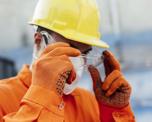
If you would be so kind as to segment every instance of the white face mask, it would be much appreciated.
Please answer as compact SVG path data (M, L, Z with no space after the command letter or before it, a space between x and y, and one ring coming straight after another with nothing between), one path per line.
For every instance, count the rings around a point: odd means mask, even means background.
M82 65L84 65L84 61L83 58L77 57L70 57L70 59L73 65L76 72L76 78L75 79L71 84L65 83L65 86L63 92L66 96L67 95L73 92L78 85L78 81L79 82L84 70L84 66Z

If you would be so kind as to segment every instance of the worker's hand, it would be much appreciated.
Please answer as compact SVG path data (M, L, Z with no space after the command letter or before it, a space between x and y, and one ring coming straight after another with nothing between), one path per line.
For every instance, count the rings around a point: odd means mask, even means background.
M91 66L88 67L90 73L92 77L93 83L93 88L97 99L99 103L100 105L100 103L105 105L119 108L124 107L127 105L128 105L130 97L131 92L131 88L129 84L126 80L122 74L120 70L120 65L119 63L112 54L108 51L104 51L103 53L104 59L104 64L106 77L103 82L102 80L97 69L95 67Z
M80 51L71 47L67 44L62 42L57 42L59 43L56 43L49 45L48 46L43 52L38 60L37 59L33 65L32 72L32 84L41 86L55 92L60 95L62 95L64 86L65 83L71 73L73 74L74 71L73 66L68 57L70 56L74 57L80 55Z

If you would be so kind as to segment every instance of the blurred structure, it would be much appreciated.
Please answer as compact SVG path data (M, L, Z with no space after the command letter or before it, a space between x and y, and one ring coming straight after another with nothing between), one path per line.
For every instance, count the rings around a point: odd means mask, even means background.
M103 32L103 36L104 40L108 40L114 50L118 56L118 57L123 64L124 64L126 69L140 67L147 67L147 68L152 66L152 59L150 55L149 57L149 53L152 49L152 46L150 46L152 42L152 35L151 37L152 29L152 15L150 14L152 1L150 0L129 0L125 1L121 0L98 0L99 6L101 10L101 32Z
M15 62L11 60L4 58L0 57L0 79L11 77L16 75L17 73L15 66Z

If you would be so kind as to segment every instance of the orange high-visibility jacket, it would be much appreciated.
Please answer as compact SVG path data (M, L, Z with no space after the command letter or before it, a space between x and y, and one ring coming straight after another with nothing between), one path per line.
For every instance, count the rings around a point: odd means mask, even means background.
M61 101L55 94L48 90L39 86L30 85L31 83L31 73L27 65L26 67L26 64L17 76L12 78L6 79L0 81L0 122L4 122L2 121L9 122L45 122L100 122L100 115L101 113L99 111L98 104L94 95L93 95L89 92L85 90L78 88L71 94L67 96L65 96L64 101L64 107L63 109L58 106ZM135 122L133 114L129 105L119 111L114 111L111 115L107 115L110 117L116 122ZM104 119L107 120L106 122L108 122L108 120L109 119Z

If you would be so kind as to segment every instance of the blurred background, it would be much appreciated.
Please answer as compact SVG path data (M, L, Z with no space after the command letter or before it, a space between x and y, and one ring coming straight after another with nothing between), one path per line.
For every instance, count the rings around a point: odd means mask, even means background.
M123 71L127 79L131 83L133 90L131 101L136 118L138 122L148 122L152 117L152 69L152 54L151 56L152 48L152 14L149 12L152 11L152 0L97 0L99 6L101 17L101 24L100 30L102 33L102 39L109 43L111 47L110 49L117 57L120 61L122 66ZM13 76L19 71L23 64L30 64L32 58L33 44L33 28L28 25L28 21L30 21L32 17L33 13L37 0L0 0L0 31L1 29L0 38L0 79L1 79Z

